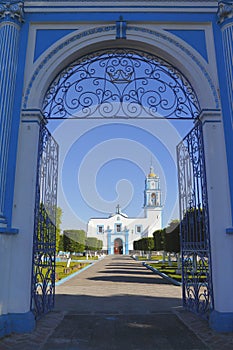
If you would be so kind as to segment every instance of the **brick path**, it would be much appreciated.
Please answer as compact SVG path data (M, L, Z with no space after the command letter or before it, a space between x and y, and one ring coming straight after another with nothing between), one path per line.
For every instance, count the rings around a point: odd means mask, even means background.
M12 335L1 340L0 345L0 350L37 350L118 350L161 350L176 350L233 349L233 334L220 335L210 330L206 322L183 310L181 306L181 288L171 285L160 277L148 270L139 263L126 256L108 256L80 274L57 287L56 294L56 305L55 310L38 321L35 331L30 334Z

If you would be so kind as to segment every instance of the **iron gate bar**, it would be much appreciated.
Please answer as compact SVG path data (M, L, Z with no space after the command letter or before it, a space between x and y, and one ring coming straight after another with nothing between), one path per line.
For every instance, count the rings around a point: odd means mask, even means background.
M60 72L50 86L45 96L43 108L43 112L46 119L65 119L69 118L84 119L114 118L125 119L158 119L162 118L171 119L196 119L200 112L200 107L195 93L189 81L183 76L179 70L160 58L143 51L122 48L118 49L102 50L82 57L77 60Z
M42 122L40 128L38 152L37 179L36 189L34 230L33 249L32 279L31 302L31 308L37 318L42 315L53 309L54 305L55 287L55 266L56 244L56 219L57 197L58 162L58 145L48 130Z
M178 174L180 213L181 251L182 257L183 301L186 308L207 318L211 309L212 310L214 305L212 281L211 268L211 255L209 225L208 201L207 194L206 176L204 148L202 122L198 120L193 128L177 146Z
M183 118L171 117L167 118L162 116L154 117L132 117L116 116L116 118L114 119L120 120L132 120L136 119L151 120L155 120L153 119L160 120L164 119L175 120L182 120L182 121L186 120L190 120L193 118L189 117L181 117ZM46 114L43 114L44 118L50 120L65 120L69 119L76 120L87 120L85 119L92 120L103 120L103 117L96 117L98 116L92 117L73 117L72 115L72 118L66 117L53 117L51 118L46 116ZM111 120L115 118L113 117L104 117L105 120Z

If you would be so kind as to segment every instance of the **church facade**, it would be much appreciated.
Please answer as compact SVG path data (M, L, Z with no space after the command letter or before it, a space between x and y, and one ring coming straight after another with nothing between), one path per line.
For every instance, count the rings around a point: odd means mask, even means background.
M87 236L96 238L103 241L103 250L109 254L129 254L133 249L133 242L144 237L153 237L153 232L162 228L162 211L160 181L159 176L155 174L152 165L150 168L150 172L146 177L145 181L144 200L144 217L129 217L120 211L120 206L118 205L115 213L106 218L91 218L88 223L87 228Z

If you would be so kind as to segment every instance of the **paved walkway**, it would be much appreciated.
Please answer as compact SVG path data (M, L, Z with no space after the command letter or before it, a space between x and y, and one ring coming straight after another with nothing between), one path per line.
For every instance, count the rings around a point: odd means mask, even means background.
M183 310L181 306L181 288L171 285L166 281L145 268L139 263L126 256L108 256L72 279L57 287L56 294L56 309L38 321L36 329L32 334L12 335L3 339L0 343L0 350L60 350L161 350L176 350L233 349L233 335L220 335L210 331L206 322Z

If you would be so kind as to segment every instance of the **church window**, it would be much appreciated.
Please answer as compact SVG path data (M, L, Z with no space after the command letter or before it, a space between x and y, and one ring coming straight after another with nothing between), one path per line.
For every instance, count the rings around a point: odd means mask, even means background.
M151 205L155 205L156 203L156 195L157 194L153 193L151 195Z
M151 189L155 189L155 182L153 180L151 183Z
M100 234L104 233L104 226L103 225L99 225L98 224L97 229L98 234Z
M140 234L142 231L142 226L140 225L136 225L136 230L135 230L137 234Z
M116 232L121 232L121 224L117 224L116 227Z

